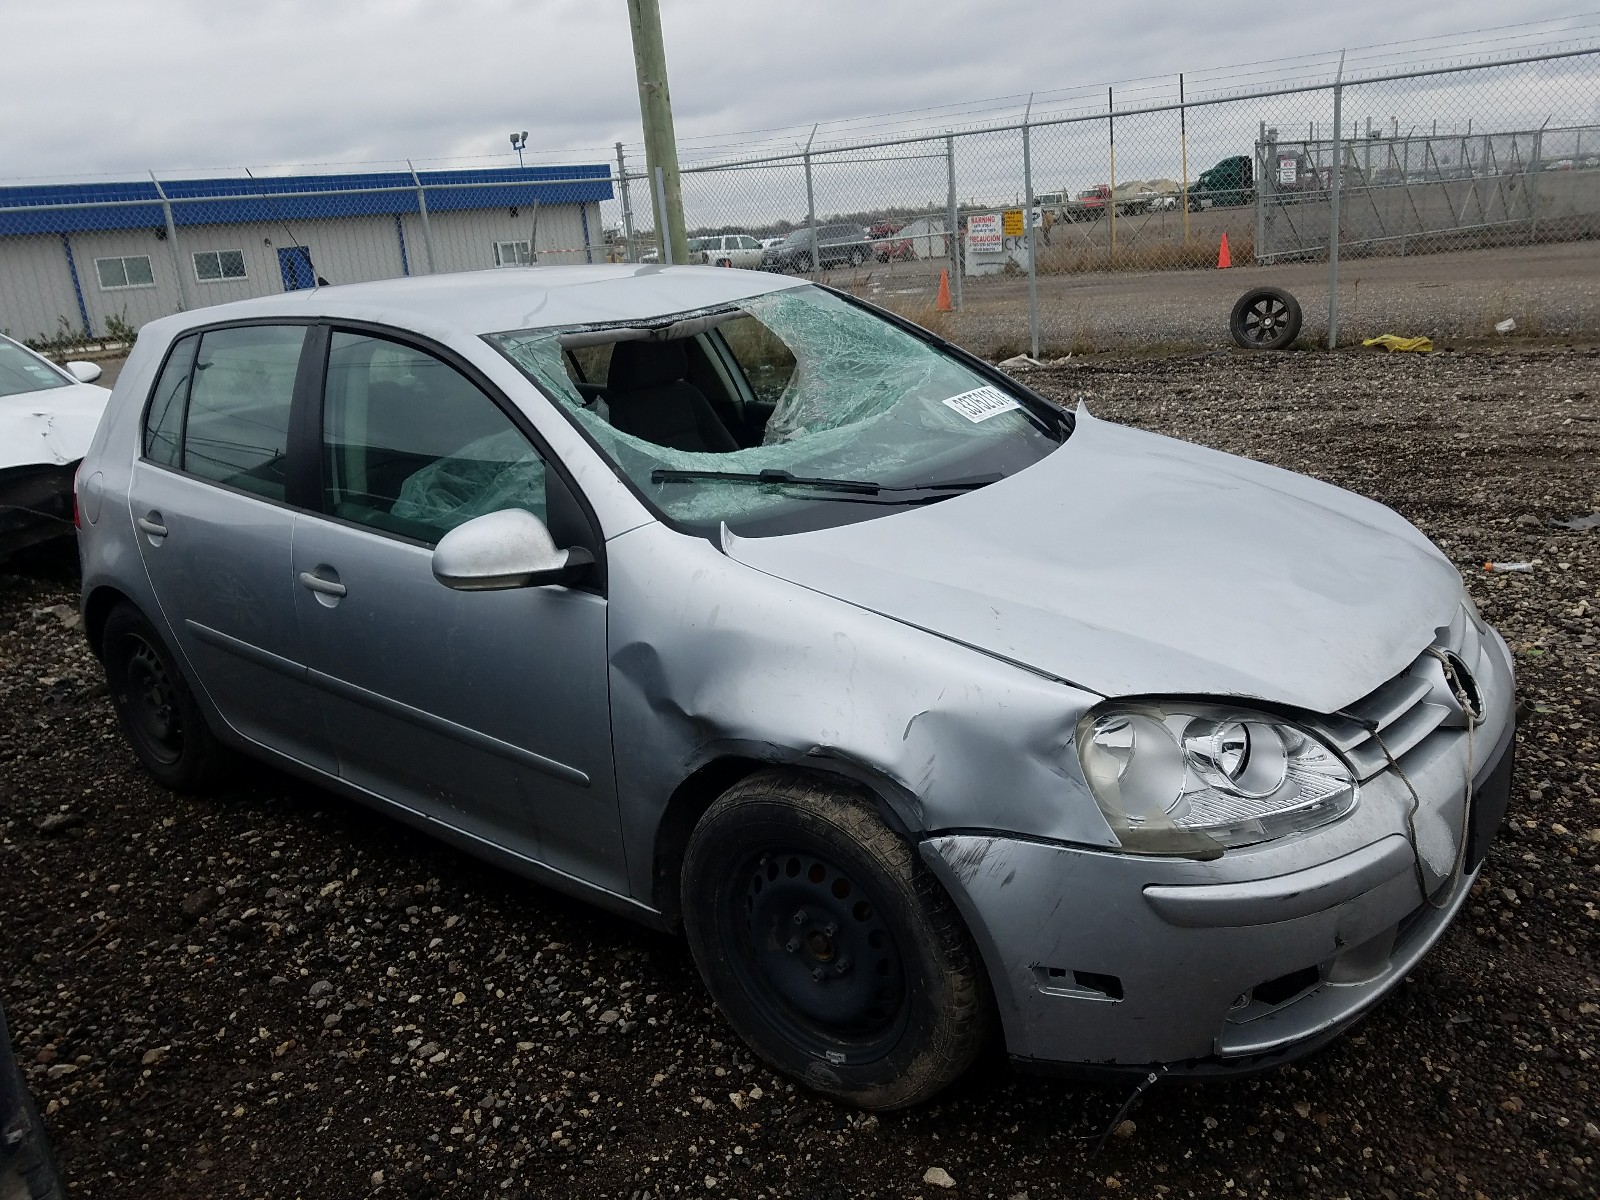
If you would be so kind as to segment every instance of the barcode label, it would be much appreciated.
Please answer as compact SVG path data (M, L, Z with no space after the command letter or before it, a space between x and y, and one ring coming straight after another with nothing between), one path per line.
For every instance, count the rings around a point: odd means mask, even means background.
M972 422L977 423L999 414L1021 408L1018 402L995 387L985 386L945 399L943 403Z

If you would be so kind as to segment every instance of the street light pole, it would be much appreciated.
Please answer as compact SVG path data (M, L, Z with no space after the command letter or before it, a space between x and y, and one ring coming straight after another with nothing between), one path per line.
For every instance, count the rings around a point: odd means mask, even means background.
M526 144L528 135L527 131L523 131L519 134L513 131L509 136L510 143L517 152L519 161L519 168L523 166L523 154Z
M666 228L657 230L658 242L662 247L662 262L688 262L686 229L684 220L677 153L660 20L659 0L628 0L647 164L647 176L652 180L660 179L660 194L656 207L663 215Z

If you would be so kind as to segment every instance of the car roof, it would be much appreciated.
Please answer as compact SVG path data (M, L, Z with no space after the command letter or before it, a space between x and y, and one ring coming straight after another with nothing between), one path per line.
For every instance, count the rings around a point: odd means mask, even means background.
M648 319L718 305L803 285L807 282L766 273L710 267L637 264L509 267L319 287L194 310L160 321L164 334L225 320L284 317L358 320L406 327L450 329L473 336L502 331Z

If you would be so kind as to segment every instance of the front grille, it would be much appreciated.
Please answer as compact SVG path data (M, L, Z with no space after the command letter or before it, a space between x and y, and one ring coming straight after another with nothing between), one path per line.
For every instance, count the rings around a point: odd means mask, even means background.
M1462 610L1451 625L1440 630L1429 650L1419 655L1404 671L1336 714L1325 718L1324 735L1350 761L1359 781L1364 782L1386 770L1391 754L1398 762L1438 730L1466 728L1467 718L1447 682L1443 668L1433 651L1449 653L1465 664L1478 664L1481 650L1479 633Z

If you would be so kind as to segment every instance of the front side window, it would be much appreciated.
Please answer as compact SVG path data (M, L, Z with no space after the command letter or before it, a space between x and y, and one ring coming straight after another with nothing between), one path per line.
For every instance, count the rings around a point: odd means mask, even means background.
M227 280L239 280L247 278L244 256L241 250L224 250L218 251L197 252L193 256L193 260L196 279L201 282L209 282Z
M253 326L207 331L201 337L191 383L181 449L181 468L195 475L279 501L284 500L289 423L295 380L307 327L297 326Z
M20 394L67 386L74 381L65 376L24 348L0 337L0 397Z
M1071 426L1064 414L988 379L943 350L830 292L810 285L776 291L707 310L664 315L647 323L513 331L487 339L537 383L663 516L700 534L714 535L724 521L738 535L759 536L858 521L951 496L1022 470L1055 449ZM610 348L606 387L598 397L570 373L571 349L603 340ZM716 366L731 359L737 369L729 379Z
M531 242L525 241L506 241L496 242L494 248L494 261L496 267L527 265L531 264Z
M431 544L450 529L474 517L505 508L524 508L545 520L545 462L503 411L454 367L415 347L368 336L337 332L331 338L324 408L324 510L334 517Z
M95 258L96 273L102 290L111 290L154 286L153 274L150 257L146 255L133 256Z

